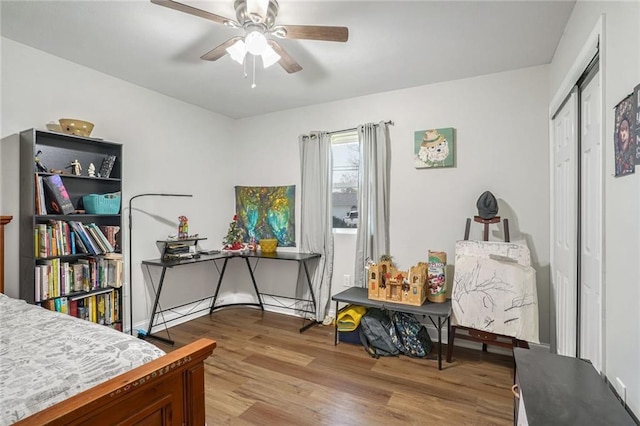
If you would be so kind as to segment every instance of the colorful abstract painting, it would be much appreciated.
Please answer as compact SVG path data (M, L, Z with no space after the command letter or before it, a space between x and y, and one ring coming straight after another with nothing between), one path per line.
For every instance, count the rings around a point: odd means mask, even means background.
M455 149L454 128L442 128L438 129L421 130L414 132L414 166L419 169L426 168L454 167Z
M256 187L236 186L236 211L238 218L238 225L246 231L245 238L247 242L253 237L257 241L264 238L277 238L279 247L295 247L295 185L289 186L265 187Z

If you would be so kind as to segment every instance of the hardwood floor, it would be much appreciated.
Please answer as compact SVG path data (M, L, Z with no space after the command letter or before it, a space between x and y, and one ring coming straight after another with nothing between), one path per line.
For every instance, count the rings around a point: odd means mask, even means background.
M208 425L505 425L511 425L513 420L513 400L510 388L513 382L513 362L512 357L456 347L452 364L443 361L443 370L438 371L436 359L414 359L404 356L373 359L358 345L346 343L333 344L333 326L316 326L301 335L298 331L303 321L299 318L247 308L230 308L171 328L170 332L177 345L173 348L153 339L148 340L168 352L199 337L208 337L217 341L217 347L206 363L206 412Z

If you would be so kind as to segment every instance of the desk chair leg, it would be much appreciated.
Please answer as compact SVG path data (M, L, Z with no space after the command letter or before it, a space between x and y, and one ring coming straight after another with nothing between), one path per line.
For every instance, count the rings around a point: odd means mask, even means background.
M456 326L451 326L450 329L450 334L448 342L447 355L447 363L451 363L453 351L455 337L456 331Z

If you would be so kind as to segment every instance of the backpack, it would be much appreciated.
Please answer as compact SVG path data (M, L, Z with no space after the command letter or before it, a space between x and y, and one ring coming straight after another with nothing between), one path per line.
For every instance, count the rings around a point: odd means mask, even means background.
M396 331L389 316L383 310L376 308L369 308L360 320L360 329L359 333L361 342L365 349L372 357L377 358L381 356L395 356L399 355L400 351L393 341L391 335Z
M402 312L392 312L391 319L396 332L392 334L392 339L397 348L404 354L408 356L421 358L426 357L433 348L433 344L425 326L418 321L414 315Z

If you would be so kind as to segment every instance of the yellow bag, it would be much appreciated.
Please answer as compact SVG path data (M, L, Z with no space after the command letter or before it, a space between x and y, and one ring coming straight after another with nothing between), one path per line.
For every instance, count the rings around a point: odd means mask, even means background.
M367 308L363 306L353 305L349 305L338 314L337 321L338 331L343 332L347 332L354 331L358 326L360 322L361 317L367 312Z

